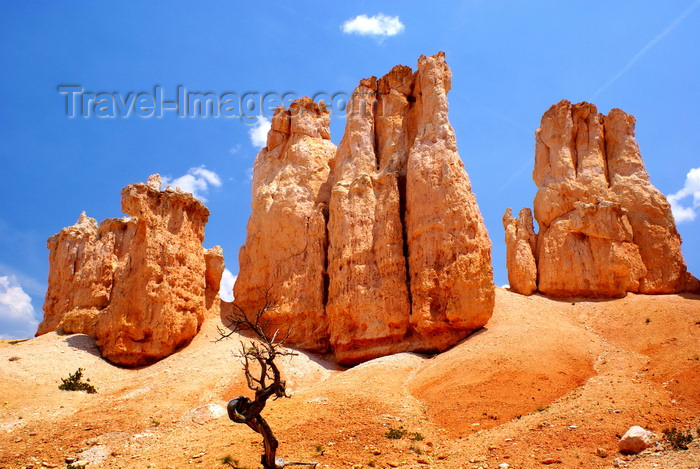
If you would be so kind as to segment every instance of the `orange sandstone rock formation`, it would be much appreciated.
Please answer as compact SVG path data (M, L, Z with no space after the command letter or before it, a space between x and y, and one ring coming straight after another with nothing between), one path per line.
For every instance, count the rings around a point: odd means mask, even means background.
M114 363L126 366L137 366L152 363L187 345L196 334L208 310L216 299L223 268L223 257L220 248L203 249L204 228L209 214L207 208L190 194L171 190L160 191L160 178L151 176L148 184L132 184L122 190L122 209L130 218L104 220L98 228L96 221L82 214L76 225L64 229L48 241L50 256L49 285L44 306L44 320L39 326L37 335L61 328L67 332L88 334L96 338L103 356Z
M280 337L288 337L286 342L311 351L323 352L328 349L328 327L325 313L326 277L325 271L327 243L326 222L330 189L328 180L336 148L330 140L329 124L330 120L329 112L321 108L309 98L301 98L293 103L288 111L279 107L273 118L267 141L267 146L260 151L254 165L252 211L248 224L246 241L239 254L239 272L234 288L235 303L247 312L256 312L265 300L261 291L269 289L270 296L278 307L268 313L268 320L275 324L271 327L282 329Z
M377 80L373 77L362 81L353 94L351 111L348 115L344 137L338 148L333 186L330 200L328 270L330 281L326 308L328 320L331 345L339 361L354 362L406 349L402 343L409 328L410 303L407 279L407 264L404 252L404 236L401 207L400 186L405 189L405 154L396 156L403 157L404 165L401 172L393 159L382 158L379 124L383 120L374 114L382 105L377 102ZM406 147L401 120L409 106L405 96L401 95L403 106L398 109L405 112L396 118L393 145ZM411 69L407 69L409 84L412 77Z
M451 86L451 74L442 53L432 57L423 57L419 59L414 92L416 99L414 108L417 131L407 160L406 225L411 283L412 307L411 324L431 348L442 350L455 343L472 331L485 325L492 313L495 296L491 263L491 244L464 166L457 152L456 138L448 119L447 93Z
M522 211L519 220L513 219L509 208L502 221L506 230L507 264L511 288L519 293L530 294L536 289L546 294L564 296L618 297L630 292L654 294L698 289L698 281L687 272L680 246L681 242L667 199L650 183L634 134L635 118L615 108L606 116L598 113L595 106L586 102L573 105L565 99L545 112L536 135L536 151L533 177L538 187L533 209L540 230L535 239L531 211Z
M353 96L344 136L336 152L327 138L327 116L305 97L288 111L276 111L266 148L256 158L253 186L253 206L246 243L240 252L240 271L234 290L237 305L253 313L262 301L258 288L270 288L271 299L278 305L270 320L290 335L287 343L315 351L333 350L339 362L349 364L404 350L443 351L489 321L495 300L490 255L491 245L457 149L454 133L449 123L447 97L452 77L442 54L420 58L417 72L399 65L381 79L362 79ZM311 132L294 132L295 116L302 116Z

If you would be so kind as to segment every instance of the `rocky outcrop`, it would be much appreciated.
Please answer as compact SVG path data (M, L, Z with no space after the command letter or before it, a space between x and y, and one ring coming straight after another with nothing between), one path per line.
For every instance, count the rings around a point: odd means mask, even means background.
M490 242L456 146L455 135L449 123L447 97L452 77L442 53L432 57L420 57L417 72L399 65L381 79L371 78L362 80L353 95L344 135L336 154L327 138L327 117L309 101L296 102L290 111L277 110L267 144L256 159L253 186L253 206L246 243L240 254L241 269L234 290L237 305L253 313L262 299L257 289L270 287L270 296L277 306L269 321L290 329L288 343L315 351L333 350L339 362L349 364L404 350L442 351L489 321L494 302L494 289L490 258ZM294 132L295 115L305 117L311 132Z
M349 113L344 136L338 148L333 186L330 200L328 270L330 280L327 307L331 345L339 361L355 362L401 350L409 327L410 305L407 281L407 264L404 254L404 235L401 215L400 184L405 188L405 163L401 174L395 162L389 158L381 159L380 150L378 116L374 113L382 104L376 105L377 81L374 77L362 81L353 94L352 109ZM396 119L395 145L405 145L401 119ZM404 114L409 105L402 94ZM412 70L406 69L410 84Z
M655 434L639 426L631 426L628 430L620 439L618 442L618 451L624 454L637 454L644 450L655 442L658 438Z
M509 207L503 217L503 224L505 229L506 249L506 261L508 268L508 275L509 285L511 289L526 295L530 295L537 290L537 267L534 255L536 248L536 236L534 230L531 210L527 207L521 210L517 219L512 216L512 211Z
M114 255L114 236L102 237L96 220L89 217L83 211L75 225L64 228L58 233L48 239L47 246L49 250L49 263L48 288L43 307L44 317L38 327L37 336L67 326L72 329L84 331L94 337L95 319L98 313L109 305L112 291L112 282L115 268ZM104 241L96 242L101 237Z
M407 158L406 223L412 303L411 323L430 349L444 350L474 330L484 326L491 316L494 303L494 289L491 262L491 244L462 162L457 152L456 139L448 118L447 94L451 86L451 74L442 54L432 57L420 57L414 92L416 99L414 109L417 132Z
M76 225L64 229L48 241L50 268L48 289L44 306L44 319L37 330L38 335L60 328L67 332L88 334L95 338L103 356L114 363L126 366L140 366L157 361L189 343L196 334L216 294L223 270L223 255L218 247L207 251L202 248L204 229L209 213L206 207L190 194L171 190L159 191L160 179L151 177L148 184L132 184L122 190L122 210L132 217L105 220L98 227L96 221L82 214Z
M533 209L540 231L532 242L532 217L529 211L522 212L519 220L513 219L508 211L504 217L507 249L507 265L512 289L523 294L531 294L535 287L543 293L558 296L618 297L630 292L649 293L669 293L698 288L698 281L687 272L680 247L681 243L667 200L650 182L634 137L635 118L615 108L606 116L598 113L595 106L586 102L573 105L565 100L550 108L544 115L536 136L536 151L533 177L538 187Z
M328 179L335 155L336 146L330 141L330 113L316 104L309 98L302 98L293 103L288 110L279 108L274 115L266 146L259 152L254 165L252 211L248 224L246 241L239 254L239 272L234 288L235 303L248 313L256 312L264 302L263 291L269 290L269 298L274 300L276 307L267 314L275 329L282 329L280 337L287 337L287 343L313 351L322 352L328 349L328 327L325 310L327 276L325 271L327 243L326 222L330 192Z

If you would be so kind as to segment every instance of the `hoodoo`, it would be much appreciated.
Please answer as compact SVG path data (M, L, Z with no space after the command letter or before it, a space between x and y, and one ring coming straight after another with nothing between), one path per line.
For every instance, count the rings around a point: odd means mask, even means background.
M97 221L82 214L76 225L65 228L48 240L50 270L48 289L44 305L44 317L36 335L59 329L72 333L84 333L95 338L103 356L114 363L126 366L137 366L151 363L169 355L192 340L209 310L214 311L223 268L223 255L219 247L206 251L202 246L205 225L209 215L207 208L190 194L173 190L160 190L160 177L154 174L147 183L130 184L122 190L122 210L132 217L105 220L98 226Z
M564 99L546 112L536 133L536 150L533 177L538 189L534 202L534 214L540 231L535 236L531 210L520 211L520 220L513 218L509 208L504 216L503 223L506 230L507 259L510 287L517 292L530 295L535 290L555 296L616 297L632 292L652 294L670 293L698 289L699 281L687 272L681 249L681 238L676 229L670 206L663 194L650 183L635 137L635 118L619 109L612 109L607 116L598 113L595 106L585 102L574 105Z
M362 79L352 98L343 139L337 149L329 142L327 113L306 97L275 114L267 145L256 158L253 186L253 202L246 243L239 256L241 269L234 290L237 305L252 311L263 301L259 289L267 290L278 307L269 319L288 336L288 344L316 351L333 350L339 362L350 364L401 351L443 351L488 322L494 303L491 244L457 148L454 133L449 123L447 96L452 79L442 52L432 57L421 56L416 73L406 66L396 66L385 77Z

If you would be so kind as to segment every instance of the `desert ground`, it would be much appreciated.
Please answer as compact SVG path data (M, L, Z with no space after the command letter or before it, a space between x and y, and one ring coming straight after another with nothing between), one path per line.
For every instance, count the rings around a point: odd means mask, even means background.
M269 401L263 413L280 441L278 456L291 460L319 462L319 468L525 468L548 467L577 468L700 468L700 445L697 437L688 450L673 450L662 436L662 429L676 427L697 434L700 424L700 295L688 294L649 296L631 294L617 300L549 299L538 295L527 297L497 288L496 308L488 325L445 353L433 356L402 354L376 359L346 370L333 364L331 358L300 353L283 359L283 372L292 398ZM235 337L217 343L219 318L209 318L191 345L153 365L138 369L118 368L102 359L91 337L50 333L30 340L3 342L0 348L0 468L66 467L69 461L89 462L87 468L257 468L262 449L260 437L246 426L231 422L223 411L229 398L253 393L247 389L239 360L234 354L246 337ZM636 456L617 453L617 440L631 425L640 425L660 436L659 442ZM59 383L80 367L98 393L59 391ZM401 439L386 438L391 429L406 431Z

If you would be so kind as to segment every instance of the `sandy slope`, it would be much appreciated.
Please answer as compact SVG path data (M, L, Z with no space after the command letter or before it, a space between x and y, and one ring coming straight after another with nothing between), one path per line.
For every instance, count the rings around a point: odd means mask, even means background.
M289 459L313 460L329 467L377 467L496 468L502 462L516 468L544 467L542 461L554 460L553 467L611 468L616 457L632 468L700 468L700 445L695 441L689 451L672 451L661 445L633 458L616 454L617 438L634 424L659 432L668 426L695 430L700 424L700 297L696 295L632 296L612 301L556 301L537 296L527 298L499 289L494 316L487 327L444 354L433 357L404 354L381 358L345 371L318 357L301 354L284 363L284 374L293 392L292 398L270 402L264 414L280 440L279 456ZM66 456L93 461L88 467L123 468L224 467L218 459L229 454L244 467L257 467L261 446L256 433L217 414L229 399L248 392L233 352L239 345L236 339L215 343L217 321L211 319L189 347L149 367L136 370L117 368L102 360L91 339L80 335L61 336L51 333L29 341L0 347L0 468L41 467L65 467ZM81 366L99 394L59 391L57 387L61 380ZM410 433L401 440L386 439L385 432L401 426ZM609 455L604 458L595 453L600 447Z

